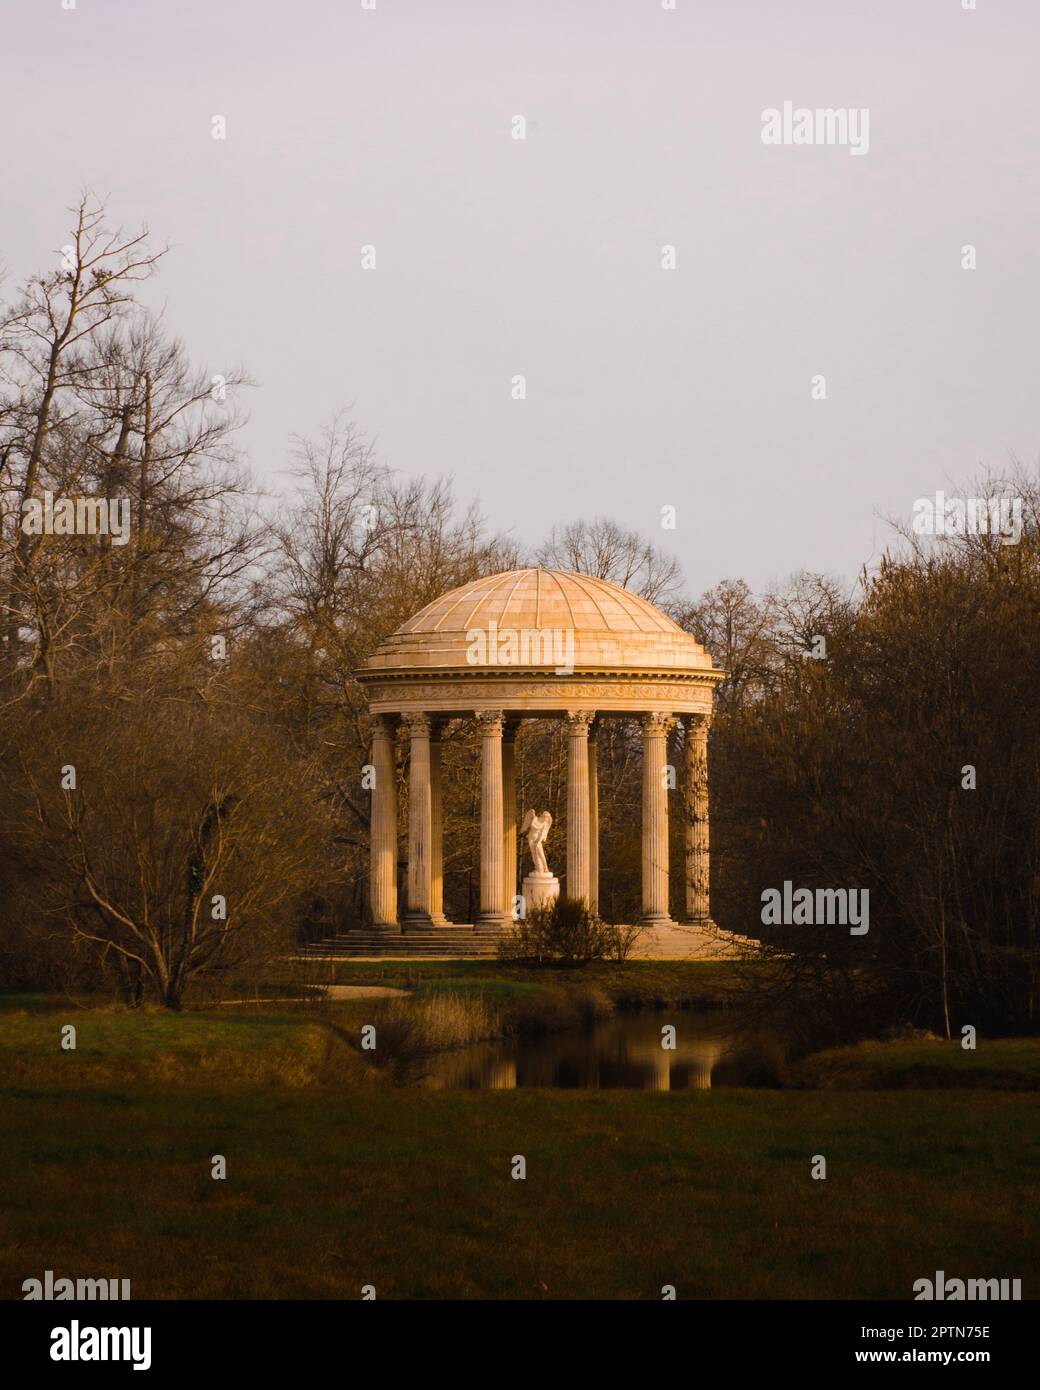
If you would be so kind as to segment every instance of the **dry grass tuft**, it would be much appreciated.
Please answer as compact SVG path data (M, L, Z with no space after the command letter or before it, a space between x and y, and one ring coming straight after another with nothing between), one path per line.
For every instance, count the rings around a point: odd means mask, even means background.
M385 1002L376 1015L376 1047L370 1055L377 1065L390 1070L398 1081L414 1080L434 1053L492 1038L501 1034L500 1021L482 998L466 997L448 993L436 993L408 1000L394 999Z

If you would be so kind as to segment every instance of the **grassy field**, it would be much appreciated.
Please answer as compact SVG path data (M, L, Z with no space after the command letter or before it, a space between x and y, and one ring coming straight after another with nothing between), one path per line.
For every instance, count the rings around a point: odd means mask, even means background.
M19 1297L22 1280L49 1268L62 1275L130 1277L135 1297L358 1297L362 1284L375 1283L380 1297L658 1298L662 1284L675 1284L680 1297L908 1298L914 1279L934 1272L1019 1277L1027 1299L1038 1290L1038 1097L997 1090L612 1092L515 1091L444 1092L394 1087L356 1052L350 1041L372 1010L370 1000L315 1009L237 1010L185 1015L72 1008L69 1003L21 997L0 1014L0 1139L5 1157L0 1213L0 1297ZM942 1045L944 1055L969 1070L980 1056ZM77 1024L77 1051L60 1050L60 1026ZM814 1154L827 1157L826 1181L809 1177ZM214 1154L227 1157L227 1179L210 1177ZM1024 1045L1017 1066L1035 1067L1036 1043ZM517 1153L528 1162L525 1181L509 1176Z
M651 1008L674 1007L705 1009L727 1007L734 999L739 985L732 965L727 962L633 961L623 963L595 962L576 968L548 968L491 961L448 960L444 961L357 961L315 962L307 968L307 977L322 983L351 984L379 984L412 989L446 989L456 992L509 993L553 989L596 988L623 1008Z
M1037 1124L1033 1097L995 1094L701 1093L429 1092L391 1089L210 1091L180 1088L165 1094L140 1090L16 1092L5 1097L1 1122L7 1179L0 1288L10 1298L30 1274L57 1272L128 1277L140 1297L358 1297L363 1283L374 1283L381 1297L656 1297L669 1282L685 1297L908 1298L914 1280L935 1270L1021 1277L1028 1297L1037 1288L1037 1155L1020 1138ZM810 1179L810 1158L820 1152L828 1159L827 1181ZM227 1158L227 1180L210 1178L211 1155ZM509 1177L515 1154L527 1158L527 1179Z
M1008 1090L1040 1090L1040 1039L1035 1038L979 1039L975 1050L963 1050L959 1040L867 1041L854 1046L828 1050L806 1058L791 1069L790 1083L814 1089L911 1089L960 1088Z

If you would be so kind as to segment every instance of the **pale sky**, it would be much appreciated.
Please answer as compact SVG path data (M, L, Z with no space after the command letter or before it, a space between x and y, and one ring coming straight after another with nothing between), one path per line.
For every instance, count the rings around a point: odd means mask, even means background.
M0 252L9 288L49 262L66 239L67 209L84 185L107 197L112 219L173 245L149 297L211 370L241 362L260 385L244 401L252 419L242 439L260 478L276 485L292 433L315 433L343 405L378 442L382 460L406 474L453 474L462 500L478 495L491 525L537 544L553 522L606 513L679 555L692 593L738 575L758 587L799 567L853 576L889 535L880 519L1015 453L1030 463L1038 457L1040 2L1014 0L844 0L655 0L379 0L370 12L357 0L100 0L0 0L0 55L5 133ZM794 106L869 109L870 149L862 158L839 146L764 146L762 110ZM810 399L813 375L826 376L827 400ZM978 269L961 269L963 245L977 247ZM659 529L664 505L677 507L676 530ZM661 270L663 245L676 246L677 269ZM510 398L515 374L527 377L527 400ZM213 116L227 118L227 140L211 139ZM376 270L361 269L364 244L376 247ZM527 140L510 137L515 115L527 118Z

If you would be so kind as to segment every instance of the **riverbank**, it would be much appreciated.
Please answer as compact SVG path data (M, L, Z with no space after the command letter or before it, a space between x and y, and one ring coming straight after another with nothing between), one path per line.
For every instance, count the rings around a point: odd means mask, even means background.
M0 1139L6 1159L0 1197L0 1297L19 1298L22 1280L49 1268L71 1275L107 1272L131 1279L134 1298L356 1298L369 1282L382 1298L657 1298L667 1283L683 1298L911 1298L913 1282L934 1269L1022 1278L1025 1299L1040 1289L1037 1218L1040 1177L1024 1136L1037 1133L1038 1096L993 1083L995 1067L1018 1077L1039 1069L1037 1039L983 1042L973 1055L953 1043L879 1044L856 1053L863 1065L852 1067L843 1049L808 1060L824 1089L678 1091L560 1090L430 1091L398 1085L356 1045L379 1000L231 1008L191 1013L78 1007L69 1000L21 995L0 1011ZM929 1068L943 1067L943 1086L929 1089L843 1090L842 1076L906 1078L910 1046L923 1050ZM425 979L416 997L434 1001L451 976ZM499 980L508 1003L531 995L522 980ZM62 1049L62 1028L76 1026L76 1050ZM811 1177L817 1154L827 1158L826 1180ZM213 1181L212 1159L225 1158L227 1178ZM525 1158L526 1178L512 1178L517 1154Z
M683 1007L703 1010L732 1008L738 996L743 972L756 967L724 961L660 961L594 962L578 967L556 968L492 961L449 960L445 961L340 961L315 963L308 968L285 975L286 983L301 980L313 984L384 985L412 990L437 989L463 994L501 995L554 988L565 990L598 989L620 1009Z
M533 1038L587 1028L616 1014L655 1010L654 1029L673 1023L682 1035L692 1014L718 1018L726 1028L733 1022L724 1007L735 999L733 979L722 970L709 982L667 972L619 980L616 967L530 972L505 966L492 978L483 962L460 975L456 961L391 972L387 966L350 965L350 998L313 995L305 1002L298 999L237 1000L226 1006L175 1013L154 1007L132 1010L91 1000L34 994L0 994L0 1068L6 1085L49 1086L69 1082L87 1088L124 1084L193 1085L205 1077L220 1085L357 1086L414 1081L421 1076L421 1062L441 1051L492 1039ZM779 1038L754 1033L743 1058L721 1060L718 1081L727 1086L806 1091L961 1089L1011 1091L1040 1091L1040 1038L978 1039L975 1050L964 1050L959 1038L913 1037L824 1050L801 1058L787 1058ZM61 1029L70 1024L76 1028L75 1050L61 1047ZM365 1028L376 1028L375 1045L363 1046Z

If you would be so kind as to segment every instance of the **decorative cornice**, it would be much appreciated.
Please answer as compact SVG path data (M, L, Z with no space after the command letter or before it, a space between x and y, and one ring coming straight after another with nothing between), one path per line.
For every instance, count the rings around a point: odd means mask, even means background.
M601 667L581 667L568 674L558 675L545 668L525 668L513 666L506 668L491 669L476 666L464 668L362 668L352 674L362 686L382 681L436 681L440 682L469 681L508 683L517 680L550 681L555 688L564 690L576 682L600 678L625 682L676 681L697 685L718 685L725 679L728 673L719 669L657 668L642 669Z

